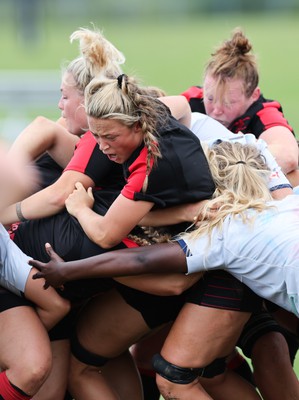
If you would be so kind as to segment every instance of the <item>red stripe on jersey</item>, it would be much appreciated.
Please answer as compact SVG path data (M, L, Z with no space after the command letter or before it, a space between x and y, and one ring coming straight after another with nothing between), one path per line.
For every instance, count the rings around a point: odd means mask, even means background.
M275 101L271 101L273 102L267 102L263 103L263 109L257 112L257 114L265 128L265 130L276 126L283 126L287 128L291 131L293 131L292 127L289 125L282 112L279 110L281 106L280 106L279 102Z
M203 97L203 88L195 86L193 86L191 87L182 93L180 94L185 97L189 102L191 98L198 98L202 99Z
M126 247L130 248L139 247L139 245L137 243L130 239L126 237L126 239L125 237L122 241L126 246Z
M68 170L84 173L89 162L92 154L94 150L97 145L97 143L95 139L90 131L87 131L84 135L80 140L76 146L73 156L69 163L63 171L70 171Z
M121 193L123 196L129 199L134 200L134 194L140 192L141 192L146 177L147 163L147 156L148 152L146 147L144 147L135 161L130 165L129 170L130 175L129 176L126 184L122 190ZM153 159L151 162L151 168L153 163Z

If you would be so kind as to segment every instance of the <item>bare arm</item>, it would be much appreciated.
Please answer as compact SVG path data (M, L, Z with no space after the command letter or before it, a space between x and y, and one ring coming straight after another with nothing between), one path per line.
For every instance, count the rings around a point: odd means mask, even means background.
M149 274L137 276L130 276L115 278L113 279L127 286L150 294L162 296L166 296L179 295L192 286L203 276L203 272L200 272L188 275L181 273L169 273Z
M12 144L9 150L9 156L13 159L23 159L29 162L34 160L47 151L56 162L63 168L67 165L73 155L75 146L79 139L79 137L71 134L65 128L62 121L55 122L43 117L39 116L24 129L18 136Z
M184 222L188 222L192 223L197 220L199 216L204 205L206 204L207 200L203 200L196 203L192 203L184 204L172 207L151 211L139 222L139 226L154 226L152 227L167 226L177 224Z
M186 126L190 129L191 123L191 109L189 104L186 98L183 96L177 95L179 96L170 96L160 97L159 100L168 106L170 110L172 115L182 124Z
M65 206L65 201L70 193L74 190L75 184L77 181L81 182L84 187L90 187L94 186L93 180L85 174L75 171L65 171L55 183L23 200L21 204L21 209L23 216L27 219L35 219L47 217L59 213ZM1 222L5 225L13 223L19 220L16 211L16 204L13 204L1 211L0 218Z
M46 278L46 286L59 287L68 281L83 279L89 279L97 277L113 277L129 275L138 275L150 273L187 272L186 257L180 246L176 243L167 243L149 246L124 249L109 252L96 256L80 260L67 262L59 261L57 256L49 244L47 244L47 251L52 259L48 264L33 260L29 261L30 265L36 267L40 272L36 274L34 279L42 278Z
M268 147L285 174L287 174L294 170L298 168L298 159L299 155L297 142L294 136L290 130L285 127L280 126L276 126L266 130L261 134L259 138L264 140L268 145Z
M68 211L71 215L77 218L80 224L88 237L94 242L103 248L110 248L121 242L139 222L143 216L147 214L152 207L153 203L142 201L134 201L127 198L120 194L110 207L105 216L101 216L95 213L92 209L93 201L90 189L87 192L82 185L78 183L75 190L68 198L65 203Z

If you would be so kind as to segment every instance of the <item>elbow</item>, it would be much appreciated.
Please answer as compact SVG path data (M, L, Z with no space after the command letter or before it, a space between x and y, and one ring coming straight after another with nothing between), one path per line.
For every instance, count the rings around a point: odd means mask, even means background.
M298 157L291 157L291 155L286 164L286 169L285 173L289 173L297 169L298 169Z
M188 287L188 285L186 285L186 280L183 278L186 276L182 275L183 280L179 278L174 280L170 282L169 283L168 287L167 287L165 295L170 296L174 296L181 295Z
M97 245L104 249L111 249L117 245L122 241L120 240L116 240L112 238L106 237L108 236L103 235L102 237L97 237L95 241Z
M65 202L69 194L70 193L62 193L58 190L50 197L49 201L50 205L59 211L62 210L65 206Z

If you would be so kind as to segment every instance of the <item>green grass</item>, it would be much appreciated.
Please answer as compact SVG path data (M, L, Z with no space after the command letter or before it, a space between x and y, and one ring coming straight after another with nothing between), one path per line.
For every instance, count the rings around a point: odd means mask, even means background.
M297 95L299 91L299 80L297 76L299 68L299 54L298 50L299 36L298 15L282 14L226 14L215 16L195 16L191 18L157 17L154 21L142 18L127 20L109 20L96 15L89 19L55 24L51 21L44 21L40 43L36 46L21 46L17 39L16 28L12 20L5 20L0 26L2 56L0 62L0 69L59 69L62 61L73 59L77 54L78 48L77 43L69 44L69 34L80 26L90 26L91 19L96 26L104 30L105 36L126 54L127 62L125 68L127 73L136 75L144 83L161 87L169 94L177 94L194 84L200 84L204 65L213 49L224 39L229 37L232 29L237 26L241 26L252 41L254 50L258 57L260 69L260 86L266 97L281 101L286 116L297 132L299 132L299 119L297 109Z

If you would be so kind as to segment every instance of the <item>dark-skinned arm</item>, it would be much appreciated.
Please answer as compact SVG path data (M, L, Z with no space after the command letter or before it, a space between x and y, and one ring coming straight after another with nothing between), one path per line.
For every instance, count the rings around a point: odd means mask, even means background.
M57 287L61 287L65 282L82 279L87 279L103 277L113 277L131 275L138 275L150 273L156 273L179 272L183 273L187 272L186 257L180 246L176 243L166 243L142 247L117 250L108 252L103 254L80 260L65 262L55 253L51 246L47 242L46 249L51 259L47 264L36 260L30 260L29 264L35 267L40 271L33 276L33 279L45 278L45 288L50 286Z

